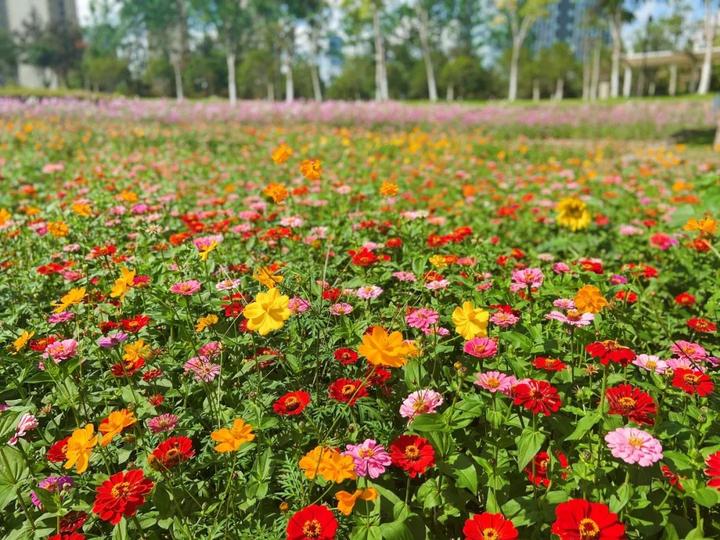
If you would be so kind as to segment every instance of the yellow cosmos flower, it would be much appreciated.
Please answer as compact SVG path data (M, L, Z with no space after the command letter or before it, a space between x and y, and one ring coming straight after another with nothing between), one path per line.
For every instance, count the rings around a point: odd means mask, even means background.
M36 332L29 332L25 329L18 338L14 340L13 345L16 353L23 349L25 346L35 333Z
M270 183L263 189L263 194L267 197L271 199L277 204L278 204L285 200L288 196L288 192L285 186L281 184L277 183Z
M242 445L253 440L255 436L252 431L252 426L244 422L244 420L238 418L234 420L233 425L230 429L224 428L211 432L211 439L219 443L215 447L215 451L222 453L237 451Z
M316 159L306 159L301 162L300 167L300 171L303 176L307 179L313 181L319 180L321 178L322 166L321 161Z
M133 286L135 275L136 275L134 270L130 270L125 267L121 267L121 273L120 277L116 279L110 294L111 298L120 298L123 300L128 291Z
M457 333L467 340L477 337L483 337L487 336L487 328L489 316L488 312L480 308L475 308L472 302L466 301L460 307L456 307L452 315L452 319Z
M602 309L608 305L608 302L597 287L590 285L585 285L575 294L574 302L577 310L583 313L599 313Z
M397 331L389 333L383 328L379 326L374 326L370 332L365 334L362 339L362 343L358 349L359 354L367 359L370 364L391 367L400 367L405 364L408 356L415 352L416 348L412 345L405 342L401 333Z
M590 223L591 217L590 212L588 211L586 203L579 199L572 197L562 199L556 206L557 216L557 223L562 227L575 231L582 229L587 228Z
M85 295L86 289L83 287L79 288L74 288L72 289L60 299L60 301L55 303L56 308L52 311L55 313L60 313L64 311L71 306L80 303L83 299Z
M282 143L273 150L271 157L274 163L278 164L282 164L286 162L291 156L293 152L292 148L286 144Z
M58 222L52 222L48 223L48 230L52 236L57 237L62 237L66 236L69 232L69 227L64 222L60 221Z
M80 474L87 470L93 447L98 443L98 436L94 434L94 426L88 423L85 427L74 430L68 441L65 454L67 461L63 467L70 470L74 465L78 474Z
M217 323L219 319L217 315L211 314L199 318L195 327L195 331L199 333L203 331L207 328Z
M717 228L717 221L708 216L698 220L694 218L689 219L687 223L685 224L684 229L688 231L698 231L702 234L706 235L711 236L715 235Z
M92 217L92 210L91 206L87 203L80 202L76 202L72 204L71 208L74 213L82 217Z
M347 479L356 479L354 463L352 456L341 454L337 449L319 446L306 454L300 461L299 465L308 479L312 480L318 475L328 481L339 483Z
M202 261L206 261L209 255L218 245L217 241L212 241L211 243L204 247L200 249L198 253L200 258Z
M151 348L144 341L144 339L138 339L137 341L124 345L124 351L123 358L125 361L130 363L139 360L140 358L145 359L151 354Z
M7 222L12 218L12 216L10 212L3 208L0 208L0 226L4 225Z
M256 331L263 336L282 327L291 314L289 307L289 297L281 294L277 288L271 288L266 292L262 292L257 294L255 301L247 305L243 310L243 314L248 321L247 328Z
M283 279L284 279L282 275L276 274L272 266L260 267L253 275L253 278L265 286L269 289L274 288L278 284L282 283Z
M115 437L121 433L126 428L136 423L137 420L133 413L126 409L121 409L123 410L114 411L109 414L107 418L102 421L99 425L98 431L103 433L100 443L103 447L108 445L112 440Z
M434 267L438 269L442 269L448 266L447 260L445 256L438 254L430 256L429 261Z
M344 490L336 493L335 496L338 501L338 505L337 507L340 512L346 516L350 515L357 501L357 500L372 501L376 499L378 495L377 490L371 487L370 488L358 489L352 494Z

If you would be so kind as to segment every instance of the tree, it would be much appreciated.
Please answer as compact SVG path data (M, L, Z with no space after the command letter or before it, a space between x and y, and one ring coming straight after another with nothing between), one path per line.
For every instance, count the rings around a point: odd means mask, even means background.
M704 13L705 13L703 25L705 44L700 80L698 88L698 94L703 95L709 93L712 71L712 54L713 50L716 26L717 22L712 0L704 0Z
M489 93L489 76L482 68L476 58L466 55L461 55L451 59L445 64L440 72L440 83L446 90L446 99L449 101L456 99L462 99L486 97Z
M0 29L0 85L6 84L15 77L17 65L17 58L18 54L17 47L10 34L5 31Z
M634 16L633 12L627 9L625 0L596 0L595 10L600 18L607 18L612 40L611 69L610 92L610 96L614 98L619 97L620 81L620 61L623 47L622 32L622 25L633 20Z
M344 0L343 5L347 19L347 23L351 30L351 34L361 34L364 27L370 25L371 31L374 55L375 77L375 100L382 101L389 99L386 50L382 23L384 5L382 0Z
M118 57L118 51L123 39L124 29L116 23L109 0L99 0L90 3L91 21L84 31L86 43L82 64L82 69L86 84L96 91L112 91L129 79L129 60Z
M518 67L521 49L529 31L537 19L545 15L547 6L552 0L495 0L496 7L506 18L511 32L512 40L508 94L508 100L512 102L517 98L518 73Z
M428 91L428 99L432 102L437 101L437 88L433 63L431 54L430 39L430 20L429 13L434 2L429 2L429 7L427 1L421 0L417 0L415 7L417 15L417 26L420 39L422 55L425 68Z

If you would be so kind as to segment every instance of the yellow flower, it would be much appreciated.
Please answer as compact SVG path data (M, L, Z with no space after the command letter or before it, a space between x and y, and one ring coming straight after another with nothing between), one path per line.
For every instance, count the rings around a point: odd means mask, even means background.
M561 199L556 207L557 215L557 223L562 227L575 231L586 228L590 224L591 216L586 204L582 200L572 197Z
M60 313L64 311L71 306L80 303L83 299L85 295L86 289L83 287L79 288L74 288L72 289L60 299L60 301L55 303L56 308L52 311L55 313Z
M397 195L399 191L398 185L394 182L384 181L380 188L380 194L385 197L392 197Z
M92 217L92 211L91 207L88 203L78 202L74 202L71 207L73 212L82 217Z
M6 222L10 220L12 216L10 212L3 208L1 208L0 211L0 226L4 225Z
M326 447L319 446L306 454L300 461L299 466L304 472L306 477L311 480L318 475L328 481L339 483L347 479L356 479L354 463L352 456L342 454L335 449Z
M135 193L131 191L127 190L124 190L118 194L117 197L119 200L131 203L137 202L138 200L138 195Z
M273 150L271 157L274 163L279 164L283 164L289 159L293 152L291 147L284 143L282 143Z
M412 346L405 342L400 332L396 331L389 334L385 329L379 326L375 326L367 333L362 337L362 343L358 349L359 354L366 358L368 362L374 365L393 367L400 367L404 365L408 356L416 350L414 346Z
M238 418L234 420L232 428L222 428L211 433L211 439L219 443L215 447L215 451L221 453L237 451L244 443L254 440L255 436L252 431L252 426L244 422L244 420Z
M346 516L350 515L358 499L366 501L372 501L376 499L378 494L374 488L370 487L371 488L358 489L352 494L344 490L336 493L335 496L338 501L338 510Z
M475 308L471 302L466 301L460 307L456 307L452 315L452 319L458 334L462 336L465 340L469 340L475 337L483 337L487 336L487 328L489 316L488 312L480 308Z
M284 278L280 275L275 273L272 266L268 266L266 267L261 267L253 274L253 278L265 286L269 289L274 288L277 284L282 283Z
M435 268L442 269L448 266L447 261L445 256L437 254L429 258L429 261Z
M123 300L128 291L133 286L135 275L135 270L129 270L125 267L121 267L121 273L120 277L116 279L110 294L111 298L120 298Z
M267 197L271 199L278 204L285 200L288 196L288 192L284 185L279 183L270 183L263 189L263 194Z
M62 221L52 222L48 223L48 230L52 236L57 237L62 237L67 236L69 231L69 227Z
M702 234L706 235L711 236L715 235L717 228L717 221L708 216L706 216L700 220L693 218L689 219L687 223L685 224L684 229L688 231L698 231Z
M85 427L74 430L68 441L65 454L67 461L64 465L64 468L69 469L75 466L78 474L80 474L87 470L92 449L98 443L98 437L94 433L94 426L88 423Z
M34 334L34 332L28 332L26 329L13 343L14 348L16 353L23 349L30 339Z
M321 161L316 159L306 159L301 162L300 167L301 174L307 179L313 181L321 179L322 166Z
M217 323L219 319L218 319L217 315L211 314L199 318L195 327L195 331L199 333L203 331L208 327L213 325Z
M285 321L290 317L291 313L288 307L289 303L289 297L281 294L277 288L273 288L265 292L258 293L254 301L246 306L243 311L243 314L248 321L247 327L251 330L257 331L263 336L275 330L281 329Z
M210 245L205 246L199 250L199 256L202 261L206 261L209 255L209 253L213 251L218 245L219 244L215 241L211 241Z
M123 408L122 410L114 411L109 414L107 418L102 421L99 425L98 431L103 433L100 443L103 447L108 445L114 437L118 435L126 428L138 422L133 413Z
M124 345L124 351L123 358L126 362L131 363L141 359L139 358L145 359L151 354L151 348L144 341L144 339L138 339L137 341Z
M584 285L576 294L574 300L575 305L578 311L582 313L599 313L602 309L608 305L608 302L597 287L590 285Z

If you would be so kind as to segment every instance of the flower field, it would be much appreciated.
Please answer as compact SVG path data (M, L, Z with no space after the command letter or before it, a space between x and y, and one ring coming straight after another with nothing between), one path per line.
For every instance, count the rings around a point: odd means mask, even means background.
M583 540L720 538L720 432L718 399L720 260L717 244L720 191L717 155L691 149L630 143L558 145L531 139L501 139L472 123L429 123L418 129L401 123L224 123L218 117L141 115L129 111L93 116L93 108L5 106L0 119L0 527L3 539L148 538L359 539Z

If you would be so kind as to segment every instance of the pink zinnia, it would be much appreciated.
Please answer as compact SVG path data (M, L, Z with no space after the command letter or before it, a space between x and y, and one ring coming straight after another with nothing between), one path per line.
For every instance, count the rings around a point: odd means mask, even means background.
M641 354L636 356L632 363L637 366L659 374L663 373L669 368L668 364L669 363L655 355Z
M25 436L27 432L36 429L39 425L38 421L34 415L25 412L20 418L16 427L14 435L9 439L8 444L12 446L16 445L20 438Z
M495 325L501 328L505 328L510 327L514 325L520 320L518 316L504 311L497 311L490 317L489 321Z
M377 478L384 473L386 469L391 463L391 458L383 446L378 444L374 439L367 439L363 442L356 445L347 445L346 450L342 455L348 455L353 458L355 467L355 472L358 476L363 477Z
M442 395L435 391L430 389L425 389L413 392L404 400L400 408L400 415L411 420L421 414L434 413L443 402Z
M707 352L703 347L696 343L682 340L678 340L673 343L670 349L672 353L680 357L687 358L693 360L704 360L707 356Z
M75 356L78 344L76 340L72 339L67 339L52 343L47 346L43 355L43 358L51 358L56 364Z
M479 358L487 358L495 356L497 352L497 344L495 340L487 337L476 337L466 342L463 348L464 352L472 356Z
M398 281L405 282L415 282L416 278L414 274L410 272L401 271L397 271L392 274Z
M188 281L176 283L170 287L170 292L181 295L188 296L193 294L197 292L201 287L201 283L196 280L190 280Z
M368 285L359 288L356 293L357 297L365 300L369 300L374 299L378 297L383 293L383 289L377 286L373 285Z
M571 310L566 314L554 310L545 316L546 319L551 320L555 320L571 326L580 327L589 326L594 319L594 314L590 313L581 313L575 310Z
M613 456L620 459L629 464L636 463L643 467L651 466L663 457L661 442L645 431L635 428L618 428L605 436L605 440Z
M337 316L350 314L353 310L353 308L350 304L344 303L338 303L331 305L329 309L331 314Z
M307 301L299 297L292 297L288 303L288 307L292 313L296 314L303 313L310 308L310 303Z
M200 356L201 357L194 357L188 360L184 365L184 373L193 372L195 380L205 382L212 382L220 372L220 366L211 362L208 358Z
M147 424L151 432L156 434L159 433L172 431L177 424L178 420L177 415L166 413L152 418L147 421Z
M540 268L529 268L525 269L512 271L512 282L510 286L511 291L516 292L527 289L537 289L543 284L544 276Z
M222 343L218 341L212 341L203 345L199 348L198 352L201 357L205 357L209 359L212 359L220 355L223 349Z
M414 310L406 316L406 322L410 327L422 330L424 331L439 321L439 313L429 308L419 308Z
M499 391L505 393L510 390L515 381L514 377L505 374L498 371L491 371L483 373L477 373L474 383L484 389L494 393Z

